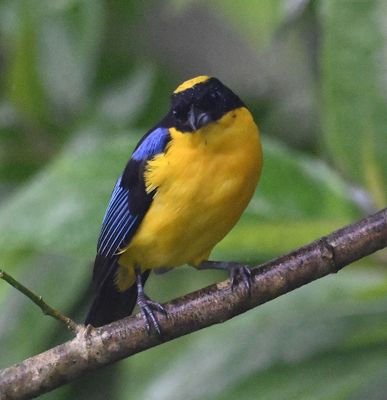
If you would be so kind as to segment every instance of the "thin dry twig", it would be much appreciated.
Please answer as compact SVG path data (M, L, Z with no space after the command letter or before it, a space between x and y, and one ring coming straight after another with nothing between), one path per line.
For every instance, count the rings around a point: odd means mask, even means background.
M77 333L81 330L82 326L83 325L79 325L74 321L49 305L43 300L42 296L37 295L10 275L4 271L0 269L0 279L2 279L29 298L29 299L39 307L45 315L48 315L58 320L64 324L70 330Z
M230 291L229 280L208 287L175 300L165 305L169 318L160 317L160 324L164 335L162 339L154 335L148 335L141 316L136 315L88 332L80 332L74 339L8 368L0 371L0 399L25 399L40 395L73 380L86 372L114 362L162 343L214 324L223 322L233 317L312 281L332 273L336 273L345 266L355 261L387 246L387 209L383 209L376 214L319 239L306 246L252 270L252 283L249 297L242 283L234 291Z

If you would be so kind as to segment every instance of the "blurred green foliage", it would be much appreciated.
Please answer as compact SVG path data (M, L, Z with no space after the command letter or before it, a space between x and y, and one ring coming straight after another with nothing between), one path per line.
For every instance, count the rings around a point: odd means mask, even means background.
M79 0L1 0L0 13L0 265L51 303L81 322L87 306L91 267L100 223L114 183L139 137L167 111L170 92L184 79L205 73L219 77L245 99L254 113L263 134L265 164L259 189L238 225L214 251L213 258L256 263L278 256L386 204L387 170L386 100L387 65L386 36L387 8L384 1L287 0L238 2L173 0L162 2ZM321 280L228 322L150 350L41 397L48 399L87 398L190 399L382 399L387 389L386 327L387 286L386 255L378 254L335 276ZM70 336L54 321L45 317L26 299L0 281L0 367L4 367L57 344ZM219 273L181 268L150 279L147 290L154 299L165 301L226 277Z

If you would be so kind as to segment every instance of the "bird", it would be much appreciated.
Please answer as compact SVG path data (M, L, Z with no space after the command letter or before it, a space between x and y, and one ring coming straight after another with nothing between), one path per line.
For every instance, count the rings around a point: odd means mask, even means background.
M261 173L263 158L259 130L250 111L238 96L215 77L202 75L185 81L172 93L170 107L164 118L145 134L136 146L115 185L102 223L93 270L94 297L84 324L98 327L129 316L137 303L149 333L154 330L161 335L160 325L156 313L166 314L164 307L149 298L143 288L151 271L175 268L187 264L199 269L213 268L229 270L232 286L239 278L249 283L249 270L244 267L233 267L232 263L218 263L209 261L210 253L217 243L223 239L239 219L254 194Z

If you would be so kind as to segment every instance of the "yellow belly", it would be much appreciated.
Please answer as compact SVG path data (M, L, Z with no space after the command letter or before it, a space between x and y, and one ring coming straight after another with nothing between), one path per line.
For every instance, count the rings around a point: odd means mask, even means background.
M142 270L164 267L175 267L186 263L196 265L207 259L213 247L225 236L238 220L253 195L261 171L262 157L258 130L249 111L245 108L239 108L228 113L217 122L209 125L194 133L183 133L170 128L172 138L165 153L159 155L150 161L145 177L148 191L157 188L157 192L149 209L131 242L123 252L119 260L120 265L126 267L122 277L117 280L120 288L129 285L133 278L133 266L140 266Z

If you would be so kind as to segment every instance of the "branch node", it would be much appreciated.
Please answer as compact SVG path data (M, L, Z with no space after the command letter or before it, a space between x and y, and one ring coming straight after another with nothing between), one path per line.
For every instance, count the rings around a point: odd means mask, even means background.
M338 273L341 269L337 261L336 251L335 246L331 244L328 237L325 236L321 238L321 240L325 249L330 254L325 258L329 258L328 259L332 268L331 269L332 273Z

